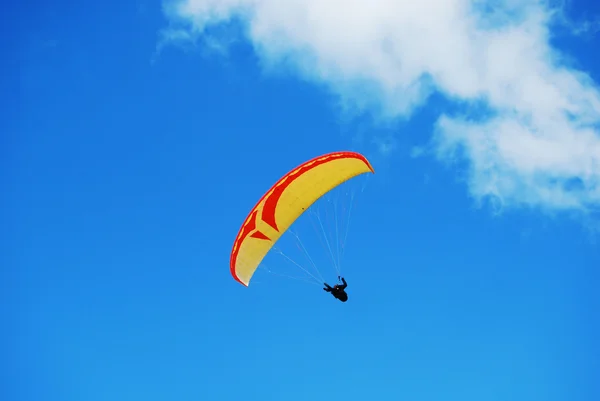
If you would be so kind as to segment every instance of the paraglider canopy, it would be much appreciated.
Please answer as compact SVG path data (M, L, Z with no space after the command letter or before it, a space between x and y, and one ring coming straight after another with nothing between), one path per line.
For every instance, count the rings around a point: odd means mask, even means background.
M286 174L266 192L250 212L242 225L234 242L230 258L230 271L235 280L248 287L251 278L265 256L281 236L294 222L301 215L316 201L329 191L356 176L366 173L374 173L372 166L364 156L355 152L334 152L317 157L302 164Z

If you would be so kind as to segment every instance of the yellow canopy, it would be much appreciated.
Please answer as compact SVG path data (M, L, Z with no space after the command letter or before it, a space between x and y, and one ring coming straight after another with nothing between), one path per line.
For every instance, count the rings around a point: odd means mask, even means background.
M300 216L316 201L326 193L346 181L361 174L374 171L368 160L362 155L354 152L335 152L320 156L304 163L285 175L264 195L250 212L243 224L234 242L230 260L230 271L235 280L247 286L260 263L281 236L293 223Z

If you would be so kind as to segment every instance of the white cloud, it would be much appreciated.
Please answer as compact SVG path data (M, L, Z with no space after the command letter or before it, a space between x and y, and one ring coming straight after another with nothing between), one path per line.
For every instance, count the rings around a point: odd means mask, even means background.
M478 199L489 197L502 205L524 205L555 209L587 211L600 205L600 92L589 76L569 66L562 55L551 47L551 21L558 13L542 0L417 0L184 0L166 3L165 10L176 30L184 30L194 37L201 37L206 29L239 20L265 67L290 66L304 78L328 85L348 108L367 108L387 117L409 117L415 108L426 104L431 93L438 91L461 106L461 114L448 112L439 117L431 145L434 155L443 161L464 159L469 164L469 190Z

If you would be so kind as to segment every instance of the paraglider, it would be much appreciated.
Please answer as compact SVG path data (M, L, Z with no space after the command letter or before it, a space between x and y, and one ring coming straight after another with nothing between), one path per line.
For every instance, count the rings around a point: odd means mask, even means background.
M345 279L342 277L338 277L338 280L342 279L341 280L343 284L337 284L332 287L330 286L326 283L324 283L325 288L323 288L326 292L330 292L334 297L342 302L346 302L348 300L348 296L346 292L345 291L346 286L347 288L347 283Z
M230 257L230 272L234 279L243 285L248 286L255 272L263 259L286 230L316 201L331 190L356 176L367 173L374 173L372 166L364 156L358 153L346 151L326 154L307 161L286 174L268 190L251 210L238 232L234 242ZM343 293L345 286L340 287Z

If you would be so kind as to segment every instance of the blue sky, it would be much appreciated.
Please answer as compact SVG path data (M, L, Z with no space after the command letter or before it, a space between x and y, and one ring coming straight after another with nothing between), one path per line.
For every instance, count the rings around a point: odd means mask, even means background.
M594 1L570 1L554 14L545 2L494 1L496 13L466 9L462 1L425 0L425 10L398 3L351 4L290 0L288 9L273 1L189 0L182 2L37 2L3 5L5 70L2 79L2 314L0 399L15 401L280 401L342 399L346 400L493 401L588 401L600 399L600 366L598 211L600 203L600 60L595 56L600 8ZM255 283L245 289L229 275L229 256L234 238L249 209L280 176L307 159L336 150L355 150L368 156L377 174L348 185L357 192L343 265L350 301L343 305L316 286L258 271ZM328 281L335 281L336 272L315 240L306 214L297 226ZM283 272L285 260L273 258L268 267Z

